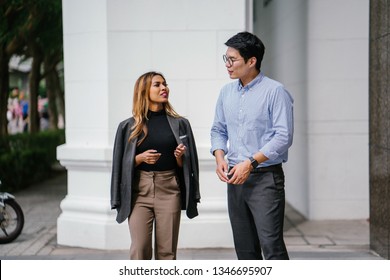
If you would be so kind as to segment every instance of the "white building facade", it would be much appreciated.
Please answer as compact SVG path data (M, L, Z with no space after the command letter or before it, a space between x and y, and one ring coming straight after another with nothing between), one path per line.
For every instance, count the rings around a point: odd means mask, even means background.
M214 158L210 154L210 129L213 119L215 103L221 87L229 81L222 59L226 49L223 43L233 35L243 30L254 31L265 42L266 52L262 69L267 75L284 83L295 99L295 137L289 160L285 166L287 201L309 219L360 219L368 216L368 0L274 0L268 1L244 0L63 0L64 56L66 102L66 143L58 148L58 158L68 171L68 192L61 204L62 213L58 219L57 234L58 244L103 249L127 249L130 245L127 223L118 225L115 220L115 212L110 209L110 190L112 147L118 123L131 115L134 82L144 72L155 70L164 73L171 90L170 99L177 112L190 119L197 143L200 165L201 202L198 217L190 221L183 212L179 243L180 248L233 247L226 203L226 186L216 178Z

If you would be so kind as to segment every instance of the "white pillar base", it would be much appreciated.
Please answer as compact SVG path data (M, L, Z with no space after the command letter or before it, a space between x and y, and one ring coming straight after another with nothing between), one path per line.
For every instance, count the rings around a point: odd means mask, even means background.
M233 248L234 246L231 227L228 215L227 204L226 184L218 180L215 170L215 160L209 154L208 148L198 145L198 151L199 155L201 203L198 205L199 215L193 219L188 219L183 212L180 230L179 243L179 248Z
M57 243L61 245L81 247L87 248L112 250L129 249L130 245L130 236L127 222L118 225L115 219L116 211L110 209L110 191L112 150L108 148L71 147L63 145L58 148L58 158L63 166L68 169L68 194L60 204L62 212L57 221ZM226 197L226 186L217 180L212 162L205 160L200 160L201 174L201 191L202 197L201 202L198 206L199 216L193 219L188 219L183 210L179 240L179 248L203 248L207 247L222 248L233 248L232 234L227 212Z
M130 245L130 238L127 223L118 225L115 219L116 212L110 209L110 188L111 172L112 148L71 147L67 145L61 145L57 151L57 156L61 164L67 168L68 172L68 194L60 205L62 212L57 221L57 243L61 245L98 249L128 249Z
M178 248L233 248L233 243L232 232L229 220L227 214L223 210L226 206L226 201L211 200L206 203L201 202L205 205L199 206L199 216L191 220L183 216L181 223Z
M80 198L74 197L68 195L61 203L61 208L63 212L59 217L57 223L57 243L62 245L98 249L105 249L109 250L126 249L130 248L130 240L128 227L126 222L119 226L115 220L115 215L110 214L109 208L105 205L109 201L105 200Z

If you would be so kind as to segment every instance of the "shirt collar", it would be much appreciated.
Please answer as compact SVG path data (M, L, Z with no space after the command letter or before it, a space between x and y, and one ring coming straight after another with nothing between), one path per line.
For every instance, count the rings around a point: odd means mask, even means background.
M244 87L242 85L240 80L238 80L238 90L240 91L244 89L245 90L249 90L261 82L264 76L264 75L261 71L253 80Z

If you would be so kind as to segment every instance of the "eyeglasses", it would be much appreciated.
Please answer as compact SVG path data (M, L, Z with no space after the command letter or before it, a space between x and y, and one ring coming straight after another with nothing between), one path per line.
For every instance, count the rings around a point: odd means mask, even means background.
M223 56L223 60L225 63L225 64L227 63L230 68L234 63L235 62L240 60L244 60L241 58L242 59L237 59L230 57L228 57L228 56L224 54Z

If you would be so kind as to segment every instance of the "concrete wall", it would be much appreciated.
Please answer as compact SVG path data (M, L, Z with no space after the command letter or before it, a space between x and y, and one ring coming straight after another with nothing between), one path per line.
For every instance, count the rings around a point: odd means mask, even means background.
M389 46L390 38L388 30L388 24L390 17L388 6L388 1L370 1L370 86L369 90L370 94L369 102L370 114L370 247L383 257L390 260L390 194L389 190L390 166L389 148L390 130L389 121L390 117L389 102L389 67L390 63L389 52Z

